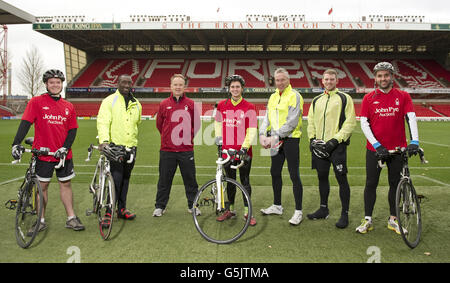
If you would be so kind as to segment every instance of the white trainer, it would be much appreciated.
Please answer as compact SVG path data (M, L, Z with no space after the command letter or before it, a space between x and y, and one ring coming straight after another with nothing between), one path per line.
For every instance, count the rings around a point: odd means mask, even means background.
M166 210L164 208L164 210L160 208L156 208L153 213L154 218L155 217L160 217L164 215L162 214L164 214Z
M195 209L196 215L196 216L200 216L201 215L201 211L197 208ZM188 208L188 213L192 214L193 212L191 208Z
M281 205L274 205L274 204L269 207L265 209L261 209L262 214L267 215L275 214L278 215L282 215L283 211L283 209Z
M295 211L292 217L289 221L289 223L293 225L299 225L303 218L302 211L300 210L295 210Z

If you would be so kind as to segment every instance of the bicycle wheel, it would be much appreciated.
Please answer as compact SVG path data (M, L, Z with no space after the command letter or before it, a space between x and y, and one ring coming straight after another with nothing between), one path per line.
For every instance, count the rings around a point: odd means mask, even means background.
M106 173L103 187L99 188L103 191L101 192L97 212L98 216L98 220L100 233L103 239L106 240L108 239L111 233L113 224L116 198L115 197L115 188L114 181L112 176L110 172ZM109 214L109 222L106 218L106 214Z
M244 234L250 223L251 217L244 217L246 210L246 203L248 208L248 215L252 216L252 207L249 194L245 188L239 183L232 179L224 177L222 181L222 185L224 189L224 196L226 208L221 210L217 210L216 193L217 195L217 187L215 179L209 181L200 188L194 200L193 211L194 222L197 229L202 236L208 241L219 244L226 244L234 242ZM225 210L230 208L228 198L229 193L227 190L234 187L236 188L234 207L232 211L234 215L230 218L219 222L217 219ZM197 217L196 209L201 210L201 215Z
M32 178L29 182L25 182L21 189L19 191L19 197L16 209L15 230L16 239L19 246L23 248L29 247L38 233L40 225L36 225L41 221L43 210L43 195L39 180L36 178Z
M396 197L396 212L399 226L402 228L400 229L402 237L405 242L411 249L416 247L420 240L422 225L420 205L417 196L416 192L411 182L407 179L402 179L399 184L397 188Z

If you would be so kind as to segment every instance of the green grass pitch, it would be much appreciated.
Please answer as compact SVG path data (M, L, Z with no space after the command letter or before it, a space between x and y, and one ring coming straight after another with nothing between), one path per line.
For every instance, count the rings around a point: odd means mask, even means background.
M14 211L0 207L0 262L65 262L73 260L75 249L80 262L150 262L155 263L184 262L255 262L260 263L283 262L363 262L372 261L375 255L380 262L450 262L450 222L450 211L448 207L450 196L450 137L449 124L445 122L419 122L419 136L429 164L422 165L416 157L410 163L412 177L418 193L426 196L422 202L423 232L419 246L412 251L405 245L400 236L386 228L389 213L387 199L387 175L384 169L380 179L374 214L374 230L365 235L356 234L355 230L364 216L363 195L365 180L365 140L358 123L349 145L349 181L351 188L349 227L340 231L334 225L340 215L340 202L334 173L330 174L331 190L329 199L330 217L326 220L311 221L306 218L306 214L315 211L319 204L317 173L309 168L311 160L307 138L302 138L300 145L300 174L304 186L303 205L304 221L298 226L291 226L288 221L295 209L290 181L286 167L283 172L283 191L282 200L285 213L281 216L262 216L259 210L272 204L273 198L269 168L270 156L260 156L260 146L254 146L255 157L252 165L251 182L253 190L252 199L257 225L248 229L241 239L229 245L218 245L210 243L203 239L194 227L192 216L188 214L183 184L178 169L174 182L166 214L158 218L152 217L156 193L158 171L160 136L153 121L143 121L140 127L138 155L128 195L128 208L137 214L137 219L128 222L121 220L115 222L112 238L105 242L100 237L95 216L86 217L85 212L91 206L92 198L88 191L88 186L97 155L88 163L84 161L89 144L95 142L96 122L92 120L79 120L79 130L73 147L76 177L72 181L75 211L86 227L85 231L77 232L64 228L66 217L59 195L57 180L53 179L49 189L49 201L46 217L49 228L40 234L30 248L24 250L17 245L14 234ZM0 121L0 143L2 150L0 157L0 205L15 197L28 162L29 155L25 155L20 165L11 165L11 144L20 121ZM214 178L216 149L206 137L211 134L210 122L204 120L202 132L196 139L199 144L195 146L195 158L197 170L197 180L200 186L208 180ZM302 131L306 133L306 120Z

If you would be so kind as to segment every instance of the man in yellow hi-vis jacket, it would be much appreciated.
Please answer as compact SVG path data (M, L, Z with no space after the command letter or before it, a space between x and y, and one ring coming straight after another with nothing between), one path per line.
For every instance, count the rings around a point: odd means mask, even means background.
M339 185L339 193L342 205L341 216L336 225L339 229L348 227L348 215L350 196L350 189L347 177L347 147L352 133L356 124L355 111L352 99L349 95L338 90L336 86L338 82L337 71L333 69L329 69L324 72L322 80L325 90L323 93L315 97L311 104L308 115L308 136L310 140L310 147L312 154L312 168L317 170L319 182L320 204L320 208L312 214L307 214L308 219L325 219L329 216L328 199L330 189L329 178L330 165L333 164L335 175Z
M302 203L303 189L299 172L299 144L301 133L303 106L303 99L301 95L290 86L289 74L284 68L280 68L274 71L275 82L277 89L270 97L267 105L266 113L259 132L259 137L261 145L265 148L271 148L271 168L272 184L274 196L274 204L265 209L260 209L264 215L273 214L281 215L283 211L281 204L282 174L283 163L287 160L290 177L293 184L293 191L295 202L295 209L294 214L289 221L292 225L298 225L302 220Z
M121 75L118 79L118 88L116 92L110 95L103 100L98 113L97 120L97 126L100 149L112 143L116 145L124 146L133 150L127 154L127 161L132 153L134 157L131 163L125 162L117 162L110 159L110 168L115 184L118 213L118 217L131 220L137 216L126 209L126 201L131 173L134 166L136 155L136 148L138 144L138 126L141 121L142 107L138 100L131 93L132 80L130 75ZM104 215L107 222L108 215Z

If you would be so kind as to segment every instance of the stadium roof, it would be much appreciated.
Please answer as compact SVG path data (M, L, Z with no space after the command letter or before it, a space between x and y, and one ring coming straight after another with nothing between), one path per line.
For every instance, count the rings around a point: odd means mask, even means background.
M168 22L147 23L35 23L32 29L89 53L105 53L105 46L116 46L111 52L117 51L117 46L129 46L128 54L137 51L136 46L157 46L168 49L165 51L174 51L171 46L179 46L178 51L192 51L191 46L203 46L206 51L211 51L216 46L225 46L225 51L230 51L230 46L236 45L245 46L245 50L233 50L237 51L250 51L247 46L261 46L263 51L267 51L267 46L280 46L280 51L289 50L289 46L297 45L306 46L336 46L387 45L398 46L407 45L415 47L424 45L428 51L443 51L448 52L450 48L450 24L414 23L407 24L391 23L349 22L281 22L277 23L269 22L188 22L174 23ZM337 52L344 51L340 46Z
M0 1L0 24L30 24L34 22L35 22L35 16L32 15L9 4L3 1Z

